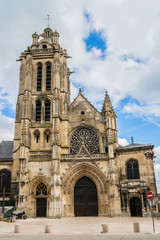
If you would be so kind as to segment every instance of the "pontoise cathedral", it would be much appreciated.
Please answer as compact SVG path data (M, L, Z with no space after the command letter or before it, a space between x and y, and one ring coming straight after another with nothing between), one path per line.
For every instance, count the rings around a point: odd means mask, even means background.
M86 216L140 216L145 217L150 215L150 210L147 198L147 192L151 190L156 197L156 188L154 166L153 157L154 159L153 145L132 143L124 147L118 144L118 135L116 115L114 110L108 92L104 97L104 101L101 113L89 102L80 89L78 96L70 103L70 76L71 72L67 66L67 58L69 57L66 50L61 47L59 43L59 35L57 31L53 31L47 27L41 35L35 32L32 36L32 45L22 52L19 61L21 61L19 84L19 90L17 99L15 125L14 141L2 141L0 145L0 192L2 193L4 186L6 191L5 198L6 201L12 201L17 208L24 209L28 217L48 217L52 218L63 217Z

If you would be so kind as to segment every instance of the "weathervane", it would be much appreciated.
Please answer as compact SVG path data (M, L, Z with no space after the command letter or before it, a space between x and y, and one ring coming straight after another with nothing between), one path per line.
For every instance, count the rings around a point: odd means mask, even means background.
M48 17L44 19L47 20L48 20L48 29L49 27L49 20L53 19L49 17L51 16L49 15L46 16Z

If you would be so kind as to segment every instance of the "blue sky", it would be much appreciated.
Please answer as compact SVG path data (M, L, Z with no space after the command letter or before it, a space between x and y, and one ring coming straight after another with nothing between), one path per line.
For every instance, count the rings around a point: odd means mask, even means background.
M101 54L102 53L100 57L102 58L106 56L105 55L107 48L107 43L105 39L104 40L103 35L101 31L99 31L97 32L94 28L93 30L89 32L89 34L84 40L84 41L86 45L86 50L89 52L94 48L101 50Z
M106 89L108 91L117 116L119 142L122 144L130 143L132 135L136 143L151 143L155 145L155 153L158 159L155 159L158 188L160 192L160 93L160 23L160 2L157 0L137 0L133 1L123 0L69 0L63 0L63 5L60 0L13 0L0 1L0 20L1 42L0 49L1 53L0 58L1 69L0 70L0 140L13 140L14 120L16 101L18 91L19 71L20 63L16 62L21 52L25 50L32 40L31 36L36 31L41 34L47 25L46 17L49 13L51 17L50 26L55 29L60 33L60 45L67 50L72 59L68 59L68 65L71 71L76 72L71 77L71 98L72 100L77 96L79 87L91 103L101 111Z
M134 103L138 105L138 106L142 106L138 100L130 98L131 97L127 97L123 99L122 98L120 104L115 108L117 116L119 135L120 138L126 138L129 143L131 142L131 137L133 137L134 141L134 142L147 144L148 143L154 144L155 146L159 146L160 142L160 126L158 126L154 123L144 116L136 116L132 110L127 114L123 110L123 106L127 103ZM98 58L107 58L107 39L104 38L103 33L101 30L97 31L94 29L89 32L87 37L84 40L86 47L87 52L92 52L92 49L95 48L102 51L101 52ZM131 53L127 55L126 54L121 56L122 60L123 61L128 62L126 61L132 60L137 63L140 64L146 64L150 60L148 59L142 59L141 57L137 57L132 53ZM88 13L85 17L86 17L88 22L89 22L90 17ZM156 118L157 124L159 124L160 122L160 117ZM99 101L98 104L102 105L104 101ZM97 105L98 110L102 110L98 107ZM154 118L154 116L151 117Z

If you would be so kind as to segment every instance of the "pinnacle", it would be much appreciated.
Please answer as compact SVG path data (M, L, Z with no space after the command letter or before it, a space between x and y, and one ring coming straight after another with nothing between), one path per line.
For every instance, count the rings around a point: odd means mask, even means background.
M110 103L112 107L111 101L109 96L108 91L106 91L105 96L105 101L103 102L108 103Z

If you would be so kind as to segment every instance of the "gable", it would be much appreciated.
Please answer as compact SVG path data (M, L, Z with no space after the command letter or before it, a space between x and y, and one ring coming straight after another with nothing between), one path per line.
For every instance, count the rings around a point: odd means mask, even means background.
M70 123L74 122L77 125L84 123L88 125L90 125L94 126L101 122L102 122L103 117L102 116L98 110L81 94L79 94L75 100L71 103L69 110L69 117Z
M76 98L71 104L70 107L70 109L73 113L73 111L78 113L80 110L85 112L86 113L93 113L93 112L97 114L98 112L98 115L101 115L99 111L81 94L79 94Z

